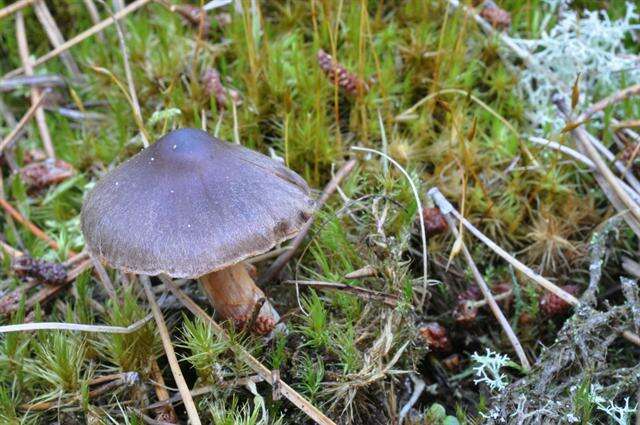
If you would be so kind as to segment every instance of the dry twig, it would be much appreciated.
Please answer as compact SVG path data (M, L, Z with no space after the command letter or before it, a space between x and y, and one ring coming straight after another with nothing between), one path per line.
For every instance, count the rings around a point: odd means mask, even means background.
M34 74L28 47L23 13L21 11L16 14L16 36L18 43L20 57L27 77L31 77ZM55 154L51 137L45 118L44 110L40 105L35 112L35 117L45 151L50 158L55 158ZM38 102L38 99L41 94L41 90L35 87L31 89L31 101L32 105ZM48 14L48 10L42 1L36 2L36 10L46 9L45 15Z
M59 249L59 245L38 227L20 213L10 204L4 199L0 197L0 206L16 220L22 224L37 237L47 243L52 249L57 250Z
M6 6L0 10L0 20L28 6L36 0L19 0L15 2Z
M632 96L640 94L640 84L636 84L620 90L590 106L586 111L579 115L575 121L576 126L584 123L588 120L595 114L602 111L608 107L620 102ZM573 126L570 122L567 126Z
M524 369L530 369L530 364L519 340L515 334L508 321L502 312L483 277L476 265L465 243L461 240L461 250L478 286L481 291L493 314L503 329L515 351ZM449 213L442 211L449 228L457 241L462 237Z
M26 332L42 330L61 330L78 332L99 333L129 334L136 331L146 324L152 317L151 313L143 318L126 327L101 325L92 325L72 323L56 322L42 322L26 323L0 326L0 334L14 332Z
M66 85L65 79L58 75L34 75L30 76L21 76L0 80L0 92L5 92L17 89L23 86L38 87L61 87Z
M316 287L321 289L338 290L351 293L365 300L379 300L393 308L397 307L399 297L395 295L369 289L360 287L333 282L329 282L308 280L289 280L284 283Z
M33 6L33 8L37 18L41 24L47 37L48 37L53 47L58 48L65 43L63 35L50 12L44 0L36 0ZM69 52L64 52L60 53L61 60L70 73L75 77L79 77L81 74L77 64Z
M119 41L120 48L123 58L123 63L128 86L131 103L133 107L133 111L137 118L137 121L143 123L142 114L131 69L130 62L123 29L119 21L115 18L115 14L112 13L111 16L114 20L115 25ZM149 146L149 142L146 131L141 131L140 135L145 148ZM123 6L124 5L114 2L114 5L118 11L122 10Z
M190 421L192 425L200 425L201 423L197 410L189 389L183 376L176 356L172 344L170 335L165 323L162 313L155 299L148 276L140 274L139 278L149 303L160 334L165 353L173 375L187 412Z

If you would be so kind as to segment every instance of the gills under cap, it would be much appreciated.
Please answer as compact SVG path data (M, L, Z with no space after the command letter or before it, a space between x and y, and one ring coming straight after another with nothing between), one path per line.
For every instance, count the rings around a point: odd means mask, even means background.
M151 275L165 273L173 277L197 277L226 267L271 249L275 245L296 235L314 208L306 182L294 172L266 156L238 145L224 142L198 129L182 129L171 132L106 175L87 196L81 212L81 225L87 246L91 253L112 267L135 273Z

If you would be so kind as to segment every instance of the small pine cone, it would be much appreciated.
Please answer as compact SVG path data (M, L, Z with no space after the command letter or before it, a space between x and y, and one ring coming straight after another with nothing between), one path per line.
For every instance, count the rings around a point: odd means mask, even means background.
M218 109L222 110L226 109L229 99L237 105L240 103L240 97L238 91L226 88L222 83L220 74L215 68L208 68L203 72L202 79L202 83L204 87L204 92L206 96L214 96L215 98Z
M15 310L19 303L21 295L19 291L12 291L5 294L0 298L0 315L4 315L10 312Z
M438 351L448 351L450 348L450 342L445 328L437 322L429 322L418 329L419 332L424 342L430 349Z
M67 273L65 268L62 264L49 262L47 261L34 259L27 256L22 256L15 260L13 267L14 272L19 276L23 278L32 278L47 284L56 285L60 285L66 282L67 277Z
M20 169L19 173L22 179L30 190L38 190L61 182L73 176L74 172L73 167L62 160L49 158L43 161L36 162L32 162Z
M327 53L324 50L320 49L317 54L317 60L320 67L331 82L339 86L351 95L356 95L360 92L365 93L369 91L369 87L367 83L354 74L348 71L345 67L335 60Z
M570 304L551 292L546 292L540 300L540 308L547 316L557 316L565 314L570 309ZM579 285L565 285L560 288L574 296L578 294L580 289Z
M423 208L423 218L425 226L425 230L427 237L431 237L435 235L440 234L444 232L449 228L443 214L441 213L440 208L434 207L432 208Z
M509 13L499 7L494 3L492 1L488 1L480 12L480 16L486 20L490 24L495 28L500 30L505 29L509 27L511 23L511 17Z
M202 81L204 88L204 93L209 97L213 95L216 99L216 103L219 109L224 109L227 102L227 92L223 85L221 81L220 74L217 70L212 68L207 68L203 73L202 77Z

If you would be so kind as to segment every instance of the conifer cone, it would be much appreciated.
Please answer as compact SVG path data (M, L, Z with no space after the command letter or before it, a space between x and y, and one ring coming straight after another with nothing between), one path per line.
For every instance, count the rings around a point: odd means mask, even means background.
M240 103L240 96L236 90L226 88L222 83L221 77L219 71L214 68L207 68L202 75L202 82L205 95L215 97L217 106L220 111L226 109L229 100L233 102L237 105Z
M32 162L20 169L19 173L22 179L30 190L36 190L43 189L47 187L61 182L73 176L75 171L71 165L59 159L54 159L50 158L42 161Z
M557 316L565 314L570 309L571 305L556 295L551 292L546 292L540 300L540 308L547 316ZM574 296L578 294L580 287L577 285L565 285L560 288Z
M448 228L447 222L444 217L439 208L435 207L431 208L423 208L423 216L425 227L426 236L430 237L445 232Z
M506 11L502 9L492 1L487 1L484 6L479 15L486 20L490 24L495 28L501 30L505 29L509 27L511 23L511 18L510 14Z
M419 328L419 332L426 345L433 350L442 351L448 351L450 348L450 343L446 329L442 325L437 322L429 322Z
M47 284L58 285L65 283L67 277L67 273L65 268L62 264L49 262L48 261L35 259L27 256L22 256L15 260L13 265L13 269L17 275L23 278L32 278Z
M333 57L320 48L317 54L318 63L320 67L332 83L336 84L351 95L357 95L360 91L364 93L368 92L369 86L364 81L354 74L350 72L341 64L332 58Z

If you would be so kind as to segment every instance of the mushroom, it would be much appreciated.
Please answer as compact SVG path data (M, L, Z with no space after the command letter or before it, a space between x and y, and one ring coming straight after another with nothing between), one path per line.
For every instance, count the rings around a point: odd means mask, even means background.
M309 187L299 175L266 156L236 144L227 143L196 129L180 129L169 133L104 176L85 198L81 214L81 227L89 252L99 260L123 271L153 276L163 274L176 278L198 278L217 313L222 317L242 326L252 319L256 303L265 298L263 291L257 287L243 263L248 258L266 252L276 245L296 235L313 210L313 202L309 196ZM255 317L254 331L266 333L273 329L280 316L266 300Z

